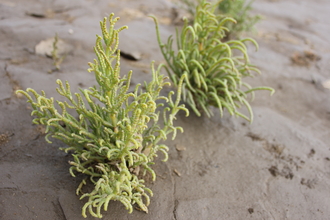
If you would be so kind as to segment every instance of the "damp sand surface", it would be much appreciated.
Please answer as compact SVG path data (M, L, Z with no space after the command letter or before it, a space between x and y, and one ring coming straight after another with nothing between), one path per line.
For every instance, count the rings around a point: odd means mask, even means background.
M262 75L245 80L253 86L265 85L275 88L276 92L271 98L266 91L256 92L255 100L251 103L255 116L252 124L230 116L226 111L222 119L214 108L214 118L178 115L176 124L183 127L185 132L174 140L165 142L170 147L168 163L157 160L154 166L158 178L154 183L150 181L146 183L154 192L148 214L136 210L130 215L120 202L110 202L107 212L103 212L104 219L145 219L183 220L188 219L288 219L293 220L330 219L330 90L326 89L330 74L330 28L328 24L330 7L329 0L304 1L294 0L254 0L253 13L262 15L263 20L257 24L257 31L251 35L259 44L259 51L255 52L253 45L248 45L251 62L261 69ZM175 33L178 20L174 17L175 5L169 0L120 1L90 0L74 1L0 0L0 219L9 220L38 219L75 220L82 219L81 210L85 200L80 200L75 191L83 177L79 175L75 178L70 176L68 162L71 156L57 149L64 145L55 139L51 145L45 141L42 127L31 124L31 108L23 97L18 97L13 93L18 89L33 88L38 91L44 90L49 97L60 98L56 91L56 79L69 80L73 92L96 84L93 74L87 72L87 63L94 59L93 47L96 34L100 34L99 21L113 12L121 17L117 26L128 25L130 29L120 32L120 49L138 60L121 59L121 75L133 70L132 86L151 79L150 63L153 59L157 65L164 61L157 44L153 20L146 16L153 13L160 19L160 29L163 41ZM65 43L66 56L60 66L60 71L54 70L53 61L45 55L36 55L35 46L42 41L54 37L56 33Z

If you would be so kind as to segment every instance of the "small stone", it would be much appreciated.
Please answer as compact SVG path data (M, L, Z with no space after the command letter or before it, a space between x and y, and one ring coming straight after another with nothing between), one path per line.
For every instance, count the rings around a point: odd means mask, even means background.
M322 83L323 87L327 89L330 89L330 79L327 80L323 82Z
M52 52L54 49L54 45L55 37L40 41L35 47L35 53L38 55L43 55L48 57L52 57ZM56 45L57 47L57 55L59 56L63 56L73 51L73 47L62 40L63 39L58 39L58 41Z
M121 56L127 59L135 61L141 60L142 56L142 53L141 53L137 51L133 51L131 52L123 51L121 49L120 54Z
M186 149L186 147L179 145L177 145L175 146L177 151L185 151Z
M181 173L175 169L173 170L176 175L180 177L181 175Z

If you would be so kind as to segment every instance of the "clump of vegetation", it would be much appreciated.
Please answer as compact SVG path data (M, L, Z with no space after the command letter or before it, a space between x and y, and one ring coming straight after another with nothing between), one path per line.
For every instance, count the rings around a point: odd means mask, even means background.
M218 5L215 10L214 13L218 15L222 18L229 17L233 18L236 22L227 22L223 25L227 28L225 40L234 39L241 37L242 33L253 31L255 25L262 17L258 15L251 15L251 11L252 7L251 6L254 0L250 0L248 3L246 0L218 0L214 5ZM190 14L192 18L196 15L196 7L201 4L205 0L180 0L180 6L184 8Z
M251 15L250 12L252 8L251 5L253 2L253 0L249 1L247 4L245 0L223 0L219 3L218 8L219 12L216 12L223 15L221 16L226 16L231 17L236 21L235 23L231 22L226 22L225 27L229 30L226 38L228 39L239 38L242 33L252 31L254 26L261 18L259 15Z
M228 28L224 25L228 22L235 22L234 18L224 17L214 12L217 8L217 4L211 4L203 0L197 6L193 24L190 25L187 18L181 31L177 30L176 37L177 48L173 50L173 39L171 35L165 45L161 41L158 23L156 18L152 16L155 22L158 41L162 53L168 65L168 75L175 85L179 86L181 82L182 76L186 76L183 85L182 97L184 101L188 103L194 112L199 116L204 111L208 117L214 115L210 107L215 106L219 108L221 116L223 115L223 108L227 109L231 115L240 116L252 122L253 118L253 113L250 105L248 101L248 95L254 95L254 91L259 90L268 90L274 93L273 89L266 87L257 87L253 88L248 84L242 81L244 77L249 77L253 76L253 72L260 73L259 69L250 63L246 45L247 42L251 42L258 48L256 41L250 38L236 40L224 41ZM242 106L246 106L249 111L249 116L245 115L237 110Z
M67 152L71 152L73 157L71 164L70 172L73 177L78 173L86 174L94 185L94 189L90 192L83 192L83 188L88 179L83 180L77 189L77 194L82 194L81 200L87 196L88 200L82 209L82 215L86 218L86 210L94 217L102 218L101 209L107 210L109 201L113 200L120 201L131 213L134 204L147 213L150 197L154 194L145 185L143 177L148 172L154 181L157 177L152 167L153 161L159 151L164 154L164 162L168 157L168 147L159 141L166 139L168 134L172 133L174 139L178 130L182 131L182 127L174 127L173 122L178 111L185 110L188 116L188 111L183 105L179 105L182 79L177 83L179 88L176 101L172 101L173 91L166 97L160 95L162 88L169 83L164 76L159 74L162 66L156 69L152 66L152 81L144 84L145 90L141 88L140 84L136 85L134 92L129 92L132 71L126 76L120 78L120 52L118 48L118 33L128 27L114 28L117 19L112 13L109 18L110 28L107 27L107 18L101 21L102 37L98 35L94 49L97 57L93 63L89 63L89 72L94 72L98 86L82 90L78 93L72 94L69 83L57 80L58 85L57 92L64 97L66 101L56 101L52 98L47 98L45 92L38 94L35 90L28 88L27 92L20 90L16 92L26 96L33 109L32 114L37 117L32 121L36 124L46 125L46 140L51 143L48 136L62 140L68 146L61 149ZM168 107L162 107L164 102L168 103ZM75 112L75 115L70 114L68 110ZM158 123L161 116L163 124Z

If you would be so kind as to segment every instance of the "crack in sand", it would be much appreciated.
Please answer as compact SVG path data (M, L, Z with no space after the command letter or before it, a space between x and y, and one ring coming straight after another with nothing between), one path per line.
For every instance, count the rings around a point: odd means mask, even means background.
M177 207L179 203L179 202L176 198L176 186L175 177L174 179L171 171L170 174L172 183L173 191L173 193L172 197L173 195L174 204L173 215L175 220L177 220L177 215L176 213ZM167 166L169 170L170 171L172 170L169 169L168 164Z
M8 70L9 65L6 62L4 68L5 76L8 78L10 86L12 87L12 93L11 97L8 98L10 98L14 96L19 97L21 96L17 96L15 93L16 90L21 89L21 87L18 82L19 81L14 80Z
M175 201L173 213L174 219L177 220L176 210L179 203L179 202L176 198Z
M172 174L171 170L168 164L169 163L165 163L166 166L168 170L170 176L173 189L173 193L172 196L174 203L173 214L174 220L177 220L177 216L176 212L179 202L176 198L176 184L175 179Z
M58 207L58 209L59 209L61 213L58 213L58 215L63 217L64 220L67 220L67 218L65 214L64 210L60 202L59 198L57 198L57 204L54 202L52 202L55 208Z
M25 206L29 212L31 212L37 219L38 216L34 211L29 208L29 206L25 205ZM33 206L33 208L34 208L34 207Z

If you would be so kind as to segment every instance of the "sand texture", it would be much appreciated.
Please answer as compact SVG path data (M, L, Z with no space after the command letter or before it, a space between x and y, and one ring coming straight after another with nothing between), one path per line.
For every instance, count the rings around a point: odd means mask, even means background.
M268 91L256 92L255 100L251 103L255 116L252 125L240 118L231 117L227 111L222 119L215 108L213 118L179 115L176 124L183 127L185 131L174 140L165 142L170 147L168 163L157 160L154 168L157 174L157 181L146 183L154 192L148 214L135 210L129 215L121 203L111 202L107 212L103 212L104 219L114 220L119 219L150 220L223 219L227 220L254 219L299 220L330 219L330 91L327 82L330 78L330 0L305 1L295 0L255 0L252 12L262 15L263 20L256 25L257 31L251 35L259 44L260 50L255 52L253 45L249 45L250 60L261 69L262 75L245 80L253 86L271 86L277 91L271 98ZM56 139L51 145L45 141L42 127L32 124L31 109L25 98L16 96L14 92L18 89L33 88L37 91L44 90L49 97L60 98L56 91L56 79L68 80L73 91L95 85L94 75L87 72L88 64L95 56L93 50L96 34L100 34L99 21L113 12L121 17L117 27L128 24L129 28L120 33L120 49L134 57L137 61L121 58L121 75L133 70L133 86L151 78L150 61L160 63L164 61L158 46L153 21L146 15L154 13L160 20L160 31L164 42L170 34L175 34L174 4L168 0L125 0L121 1L89 0L73 1L55 0L51 1L31 0L0 0L0 200L0 219L11 220L41 219L72 220L83 219L80 212L85 200L79 200L75 190L83 177L79 174L75 179L68 172L71 156L59 150L64 144ZM56 32L63 42L63 53L67 55L60 66L60 71L55 71L52 59L43 55L36 55L36 45L42 41L54 37ZM95 219L89 215L87 219Z

